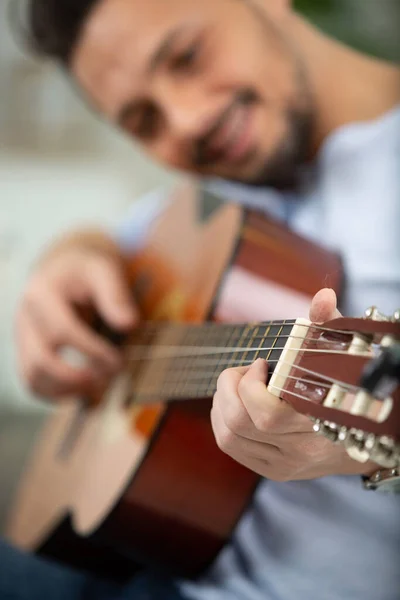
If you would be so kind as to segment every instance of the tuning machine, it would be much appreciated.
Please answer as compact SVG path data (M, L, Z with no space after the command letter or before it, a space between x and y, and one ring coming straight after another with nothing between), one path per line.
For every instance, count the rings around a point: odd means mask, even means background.
M313 418L313 430L320 435L324 436L332 442L342 444L345 448L348 455L355 460L362 463L372 460L381 466L387 468L392 468L400 465L400 444L396 443L393 439L387 436L379 436L354 428L349 428L342 426L330 421L324 421Z
M393 407L392 393L399 384L400 350L400 341L395 336L386 334L380 339L379 344L374 344L371 334L355 333L348 350L349 354L369 356L370 360L359 383L359 390L352 394L351 403L344 412L361 417L371 417L371 408L376 422L384 422L391 412ZM383 435L378 435L352 427L343 426L331 421L313 418L313 428L315 432L325 437L334 443L341 443L350 457L359 462L364 463L371 460L385 468L394 468L400 464L400 443L393 438ZM333 383L327 395L323 401L323 406L332 409L343 410L344 403L348 398L348 391L338 383ZM388 317L373 306L365 310L365 318L376 321L395 322L400 322L400 309L396 310L392 317Z
M393 313L391 317L384 314L375 306L371 306L365 310L364 317L367 319L375 321L392 322L396 323L400 322L400 308L396 309Z
M388 321L392 320L388 316L383 314L376 306L371 306L365 310L365 318L376 321Z

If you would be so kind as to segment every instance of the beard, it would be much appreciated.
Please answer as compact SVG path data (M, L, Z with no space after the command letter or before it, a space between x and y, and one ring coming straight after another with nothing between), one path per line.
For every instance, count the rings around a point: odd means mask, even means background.
M287 116L288 126L288 132L284 139L270 157L265 162L254 176L245 183L255 186L266 186L276 188L280 190L288 190L296 187L301 177L304 167L310 158L313 127L314 122L313 113L311 107L307 110L297 111L293 110L289 112Z
M255 186L268 186L283 190L294 189L298 183L304 167L309 160L312 153L312 143L315 124L315 105L306 70L299 51L275 27L258 4L251 0L246 0L250 10L252 10L257 19L258 24L266 34L273 35L290 57L294 68L297 89L296 98L292 100L292 106L287 109L286 118L288 127L286 136L261 166L254 176L247 180L241 182Z

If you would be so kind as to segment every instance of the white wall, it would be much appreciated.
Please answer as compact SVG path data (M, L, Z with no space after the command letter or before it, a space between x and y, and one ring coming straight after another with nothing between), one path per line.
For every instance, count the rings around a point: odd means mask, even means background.
M53 66L36 61L21 53L10 33L6 11L7 2L1 0L0 5L0 291L0 406L8 405L15 406L26 398L17 381L13 364L12 318L17 299L23 287L32 262L52 237L69 228L86 224L112 225L122 216L130 203L145 191L162 182L171 183L174 178L145 159L129 140L125 138L88 111L75 92L67 78Z

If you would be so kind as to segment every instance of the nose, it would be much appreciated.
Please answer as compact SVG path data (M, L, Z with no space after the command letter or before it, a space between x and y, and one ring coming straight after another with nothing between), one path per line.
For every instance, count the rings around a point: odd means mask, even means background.
M168 130L171 136L182 142L192 142L200 138L208 130L216 116L216 112L212 105L212 98L206 96L198 86L185 84L185 86L170 87L167 94L165 91L161 100Z
M158 105L163 116L163 126L156 142L151 149L161 162L175 168L188 170L197 169L195 162L196 150L196 145L212 127L221 111L226 100L222 95L210 92L206 85L196 78L192 81L159 80L157 87L154 91L155 101Z

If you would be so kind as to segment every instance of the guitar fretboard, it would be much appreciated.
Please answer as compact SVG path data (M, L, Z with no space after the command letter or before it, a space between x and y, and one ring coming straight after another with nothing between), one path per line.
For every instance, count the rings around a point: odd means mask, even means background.
M270 375L279 358L291 331L295 320L286 320L240 325L210 323L199 325L194 325L167 323L153 323L142 326L135 330L127 350L127 358L131 380L131 388L132 400L139 402L149 402L163 400L206 398L212 397L215 392L218 378L222 371L230 367L247 366L259 358L268 359Z

